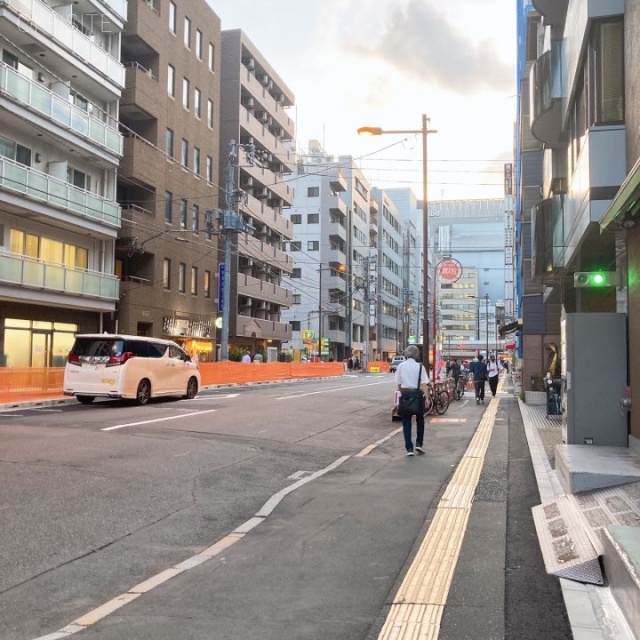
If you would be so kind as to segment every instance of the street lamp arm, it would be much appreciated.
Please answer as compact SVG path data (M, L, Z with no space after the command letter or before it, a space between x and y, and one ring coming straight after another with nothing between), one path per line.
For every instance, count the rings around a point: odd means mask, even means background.
M425 133L429 134L433 133L437 133L437 130L423 129L399 130L388 130L377 127L364 126L357 129L357 133L360 135L371 135L394 134L421 134Z

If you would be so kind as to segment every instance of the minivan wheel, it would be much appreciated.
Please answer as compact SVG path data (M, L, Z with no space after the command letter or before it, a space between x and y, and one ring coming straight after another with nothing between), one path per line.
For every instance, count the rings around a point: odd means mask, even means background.
M198 383L196 377L191 377L188 382L187 387L186 393L184 397L187 399L194 399L198 392Z
M76 396L77 400L82 404L86 404L84 405L90 404L94 401L95 397L93 396L80 395Z
M139 405L145 405L149 402L151 395L151 386L149 380L143 378L139 384L136 393L136 400Z

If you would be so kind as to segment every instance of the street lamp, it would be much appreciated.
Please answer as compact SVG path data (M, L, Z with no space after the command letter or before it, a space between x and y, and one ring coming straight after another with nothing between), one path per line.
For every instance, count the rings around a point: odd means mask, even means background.
M423 343L422 347L423 357L423 362L428 368L429 346L429 319L428 315L429 286L428 231L428 199L427 190L428 186L427 177L427 136L431 133L437 133L437 130L428 129L429 118L423 113L421 129L407 130L384 130L379 127L371 127L367 126L358 128L358 134L378 135L387 134L422 134L422 158L423 204L422 208L423 220L423 308L424 312L423 319Z
M488 313L489 303L489 296L487 292L484 297L486 310L485 309L486 317L486 355L487 361L489 358L489 317Z
M437 301L438 279L438 275L440 267L445 261L450 260L451 256L449 255L444 255L436 264L434 268L433 287L434 288L433 295L433 343L432 347L433 351L432 353L433 375L435 377L436 372L437 352L436 354L437 318Z

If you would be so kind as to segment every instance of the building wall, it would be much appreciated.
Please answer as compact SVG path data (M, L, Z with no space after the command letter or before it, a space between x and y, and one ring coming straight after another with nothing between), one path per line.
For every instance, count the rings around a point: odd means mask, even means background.
M218 198L221 21L203 0L189 0L177 4L175 34L169 25L169 0L159 0L154 8L143 2L128 3L132 18L127 25L123 42L123 58L134 73L127 75L127 88L121 106L121 123L126 132L125 157L119 174L118 191L119 199L125 211L117 254L123 279L118 329L123 332L169 337L181 343L188 352L202 360L216 359L215 320L218 314L217 297L218 237L209 233L207 227ZM169 89L169 71L171 65L175 74L174 96ZM201 52L196 49L196 31L201 33ZM200 93L200 113L196 108L196 91ZM173 146L167 143L169 130L173 131ZM186 38L189 19L190 39ZM195 159L199 149L199 166Z

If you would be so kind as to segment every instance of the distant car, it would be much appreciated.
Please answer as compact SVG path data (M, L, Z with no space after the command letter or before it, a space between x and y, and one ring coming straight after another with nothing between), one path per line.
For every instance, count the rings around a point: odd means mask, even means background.
M397 355L392 358L389 369L390 372L395 372L397 368L402 362L406 361L406 357L402 355Z

